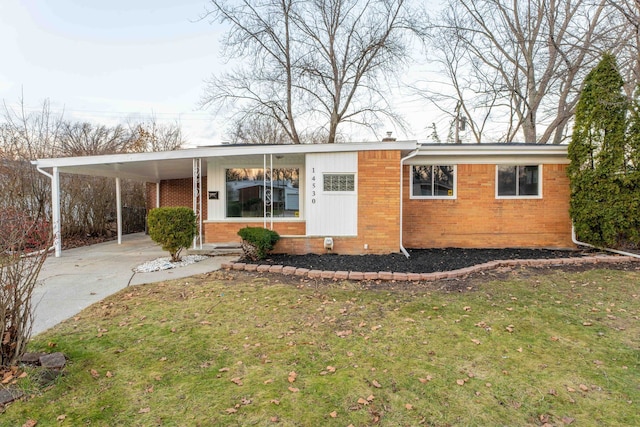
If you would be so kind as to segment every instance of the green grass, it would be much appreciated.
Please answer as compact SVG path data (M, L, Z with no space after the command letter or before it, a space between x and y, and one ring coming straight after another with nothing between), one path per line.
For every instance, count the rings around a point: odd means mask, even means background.
M149 426L279 425L284 426L430 426L567 425L591 426L640 425L640 271L595 270L578 273L554 272L534 275L524 269L500 281L469 281L463 284L464 293L422 288L401 291L367 290L346 281L311 286L304 282L285 284L272 277L232 276L223 272L159 284L128 288L33 340L30 350L62 351L70 358L66 374L44 391L29 380L20 383L32 398L11 404L0 417L0 425L21 426L29 419L38 420L38 425Z

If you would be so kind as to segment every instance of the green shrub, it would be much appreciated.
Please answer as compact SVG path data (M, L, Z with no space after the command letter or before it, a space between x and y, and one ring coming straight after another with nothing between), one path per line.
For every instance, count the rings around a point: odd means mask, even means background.
M196 218L192 209L184 207L163 207L154 209L149 212L148 219L149 234L153 241L161 245L163 250L169 251L172 261L179 261L181 250L190 246L196 233Z
M243 245L242 245L245 257L253 260L264 259L269 251L272 250L276 243L280 238L279 234L274 231L259 227L246 227L239 230L238 234L243 240Z

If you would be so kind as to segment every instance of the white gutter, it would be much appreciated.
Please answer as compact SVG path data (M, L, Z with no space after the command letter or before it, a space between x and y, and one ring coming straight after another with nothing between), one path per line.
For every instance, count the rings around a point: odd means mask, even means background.
M400 164L400 199L399 232L399 236L400 240L399 245L401 251L407 258L411 257L403 245L403 170L404 162L409 159L419 154L420 147L417 147L414 151L407 156L401 159Z
M571 228L572 236L572 240L574 244L584 246L591 248L598 249L626 256L628 256L640 259L640 254L638 254L607 248L601 248L584 242L578 241L573 223Z

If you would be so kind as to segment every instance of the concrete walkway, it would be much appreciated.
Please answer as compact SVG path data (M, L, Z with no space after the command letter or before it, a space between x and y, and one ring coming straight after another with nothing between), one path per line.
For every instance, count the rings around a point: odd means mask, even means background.
M143 263L162 257L168 257L168 253L164 251L143 232L124 236L120 245L115 242L107 242L80 248L64 250L59 258L50 255L43 266L33 295L34 313L34 321L32 335L36 335L77 314L85 308L128 286L181 278L218 270L222 263L235 261L238 256L216 256L187 266L150 273L134 273L133 269Z

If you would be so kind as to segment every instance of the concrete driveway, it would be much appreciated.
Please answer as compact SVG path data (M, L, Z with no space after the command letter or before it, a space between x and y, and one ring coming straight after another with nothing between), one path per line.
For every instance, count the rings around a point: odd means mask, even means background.
M216 256L187 266L150 273L134 273L133 269L143 263L161 257L168 257L168 253L164 251L143 232L124 236L120 246L114 241L74 249L64 250L59 258L49 256L42 269L33 295L34 313L34 322L32 332L34 336L77 314L85 308L128 286L181 278L212 271L219 269L222 263L236 260L237 256Z

